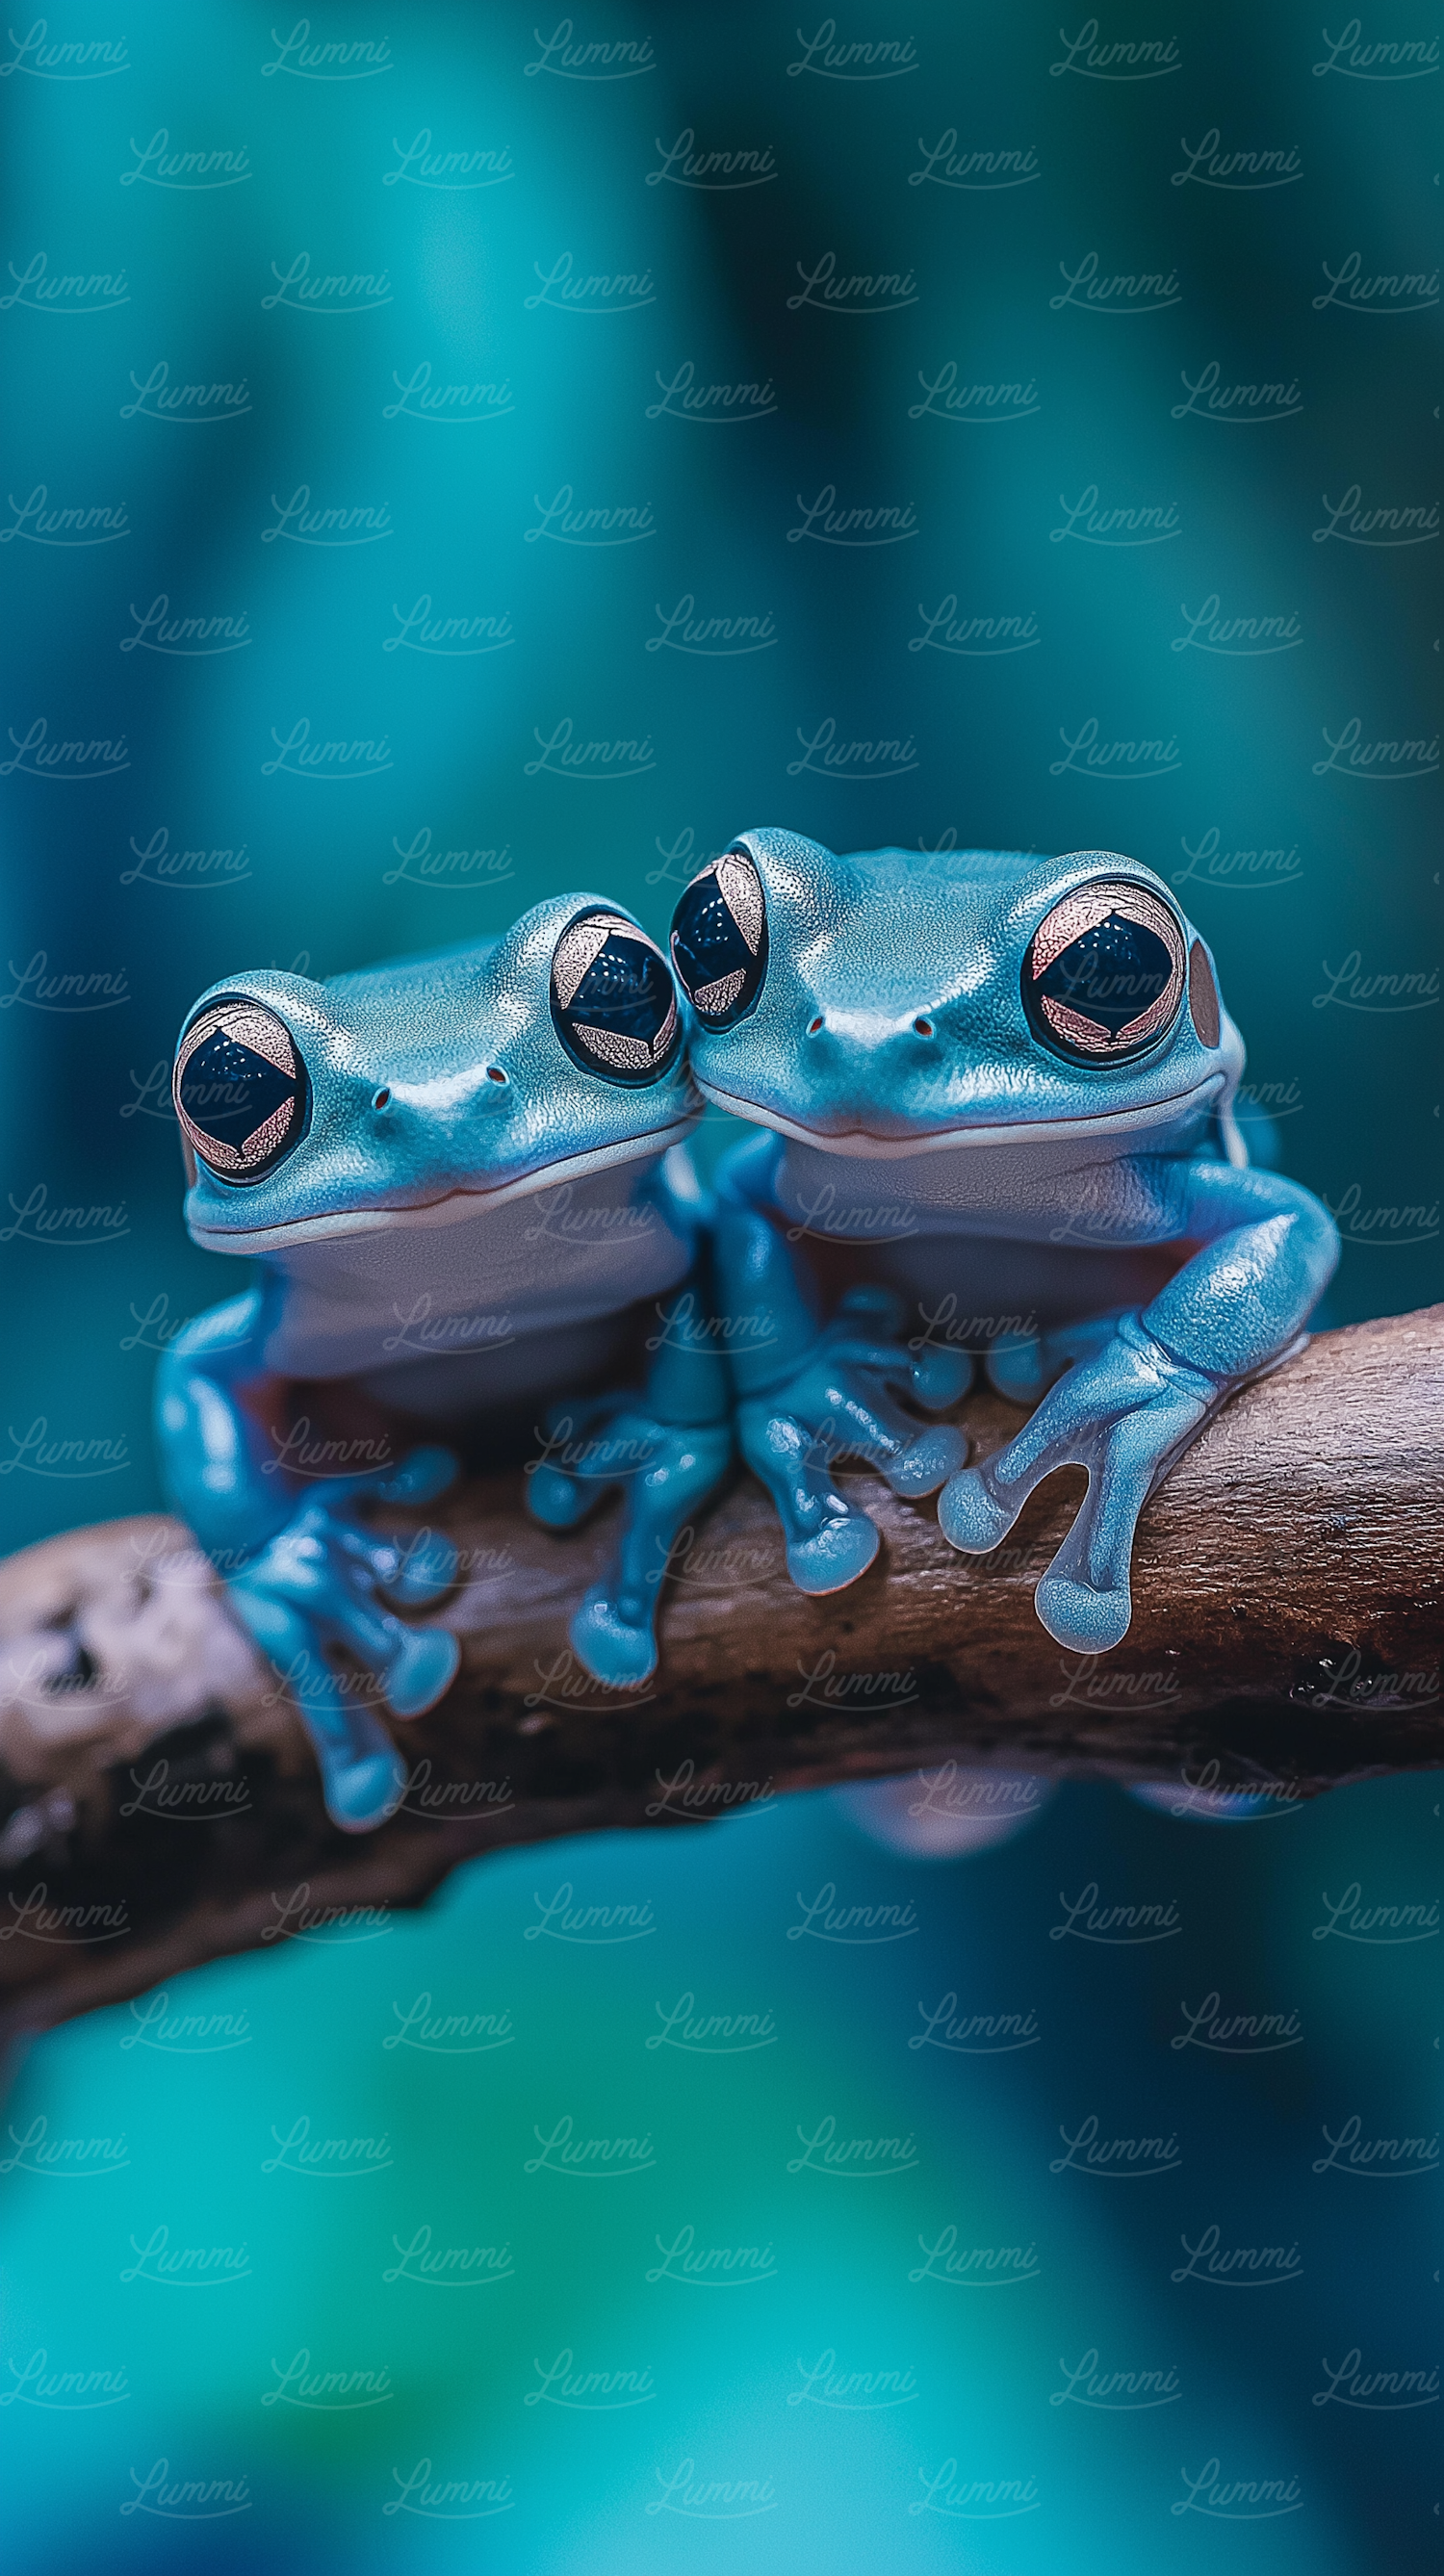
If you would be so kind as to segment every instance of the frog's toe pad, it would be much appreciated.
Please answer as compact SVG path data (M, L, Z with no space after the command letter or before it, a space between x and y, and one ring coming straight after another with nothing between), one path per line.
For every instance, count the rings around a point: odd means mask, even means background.
M326 1809L333 1822L344 1832L360 1834L375 1830L395 1812L404 1793L409 1772L394 1746L348 1762L327 1766L324 1784Z
M458 1553L453 1542L439 1532L431 1531L419 1535L405 1544L396 1576L384 1585L392 1600L407 1604L417 1605L430 1601L449 1588L455 1577Z
M1072 1652L1087 1654L1103 1653L1120 1643L1128 1630L1133 1612L1128 1584L1109 1589L1098 1589L1051 1573L1042 1579L1035 1595L1035 1609L1042 1626L1059 1645Z
M584 1518L594 1499L573 1477L548 1464L542 1464L527 1480L527 1506L532 1517L544 1526L559 1530L573 1528Z
M874 1524L864 1514L852 1514L845 1518L827 1519L813 1536L792 1539L787 1548L787 1561L790 1577L797 1589L812 1595L825 1595L849 1586L867 1570L878 1553L881 1538Z
M587 1670L602 1684L617 1688L634 1686L648 1679L657 1665L657 1648L649 1625L634 1624L620 1617L614 1601L602 1586L594 1586L588 1591L570 1623L569 1634L574 1651Z
M974 1374L972 1357L966 1352L932 1349L921 1353L915 1358L911 1374L911 1391L913 1402L928 1411L941 1412L958 1402L967 1394Z
M455 1636L445 1629L428 1628L410 1632L386 1676L386 1702L398 1719L414 1718L432 1707L447 1691L460 1664L460 1646Z
M1045 1390L1047 1382L1040 1345L1036 1339L1009 1344L1001 1344L989 1354L986 1366L988 1380L996 1391L1011 1403L1028 1406L1035 1405Z
M885 1470L887 1482L896 1494L909 1498L929 1495L962 1469L968 1453L968 1437L959 1427L941 1424L924 1431Z
M1008 1511L993 1498L977 1469L966 1469L952 1477L939 1498L938 1523L947 1542L962 1552L983 1554L992 1551L1011 1526L1016 1513Z

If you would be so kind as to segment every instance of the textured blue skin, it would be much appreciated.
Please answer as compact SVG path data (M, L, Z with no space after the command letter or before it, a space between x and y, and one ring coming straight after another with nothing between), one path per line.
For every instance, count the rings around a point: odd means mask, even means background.
M876 1529L836 1488L829 1465L841 1453L867 1457L902 1494L941 1490L938 1520L954 1547L981 1555L1001 1541L1037 1483L1065 1463L1087 1468L1088 1494L1034 1597L1041 1622L1062 1646L1089 1653L1116 1646L1131 1624L1130 1563L1137 1516L1149 1494L1227 1395L1293 1350L1339 1256L1331 1216L1303 1187L1248 1164L1230 1106L1243 1066L1243 1043L1221 1005L1217 1045L1204 1043L1185 1000L1175 1028L1147 1055L1119 1065L1073 1065L1032 1033L1019 983L1028 940L1059 896L1100 876L1130 878L1179 912L1171 892L1148 869L1112 853L834 853L785 830L742 833L765 893L770 944L765 979L752 1012L730 1031L694 1031L691 1065L703 1094L766 1130L730 1155L719 1170L718 1277L737 1392L740 1448L775 1497L798 1585L822 1593L856 1579L877 1552ZM1031 1278L1046 1316L1037 1333L989 1356L993 1384L1036 1409L1017 1436L979 1468L966 1468L962 1433L918 1424L896 1397L939 1411L963 1393L972 1369L966 1354L899 1331L920 1279L956 1278L959 1310L986 1314ZM791 1245L802 1236L872 1247L873 1280L854 1285L824 1324ZM1129 1274L1145 1252L1147 1293L1134 1303ZM1174 1275L1158 1288L1159 1248L1173 1259Z
M452 1480L455 1456L431 1442L373 1473L327 1477L298 1473L280 1442L288 1380L382 1376L386 1400L426 1418L456 1419L521 1348L524 1396L542 1398L555 1448L528 1478L528 1505L546 1526L569 1528L618 1485L627 1499L615 1560L572 1620L573 1647L598 1679L626 1685L653 1669L659 1575L675 1535L720 1478L731 1454L726 1370L706 1329L704 1202L670 1155L701 1113L682 1055L655 1084L630 1089L576 1064L556 1037L549 1006L551 956L562 927L601 898L580 894L537 905L499 939L320 983L270 970L227 978L210 990L263 1000L285 1020L311 1076L309 1131L267 1176L238 1186L193 1163L185 1216L194 1240L214 1250L260 1256L261 1284L190 1322L158 1368L155 1420L169 1498L226 1576L233 1605L287 1680L316 1747L329 1813L345 1830L368 1831L396 1808L407 1771L376 1704L405 1719L433 1705L454 1678L460 1649L445 1628L406 1626L392 1608L435 1600L455 1574L455 1548L436 1536L405 1551L369 1532L357 1512L364 1501L426 1503ZM565 1401L581 1328L687 1281L667 1302L645 1392ZM397 1361L395 1280L414 1311L476 1309L504 1307L503 1358L454 1356ZM609 1220L572 1251L533 1211L604 1189ZM325 1649L340 1642L370 1670L370 1690L344 1692Z

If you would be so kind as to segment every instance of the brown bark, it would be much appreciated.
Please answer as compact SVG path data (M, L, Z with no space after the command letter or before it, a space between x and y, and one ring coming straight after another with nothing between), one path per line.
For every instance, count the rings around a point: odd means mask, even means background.
M286 1938L302 1908L415 1904L462 1858L592 1827L707 1821L765 1794L941 1764L1232 1784L1291 1783L1298 1793L1441 1758L1438 1656L1444 1541L1444 1307L1321 1335L1293 1362L1228 1405L1144 1512L1134 1559L1134 1625L1120 1649L1096 1659L1063 1654L1036 1622L1031 1592L1067 1525L1081 1479L1059 1476L1038 1493L993 1559L963 1559L942 1542L932 1503L903 1504L868 1476L855 1482L886 1541L874 1569L846 1594L810 1601L791 1588L767 1500L742 1477L678 1553L661 1612L661 1672L640 1692L607 1692L568 1653L565 1621L607 1552L607 1522L563 1542L525 1520L519 1474L474 1480L436 1514L463 1552L464 1581L442 1614L464 1639L463 1672L439 1709L398 1734L415 1766L404 1810L377 1835L347 1839L329 1826L295 1712L239 1634L179 1526L157 1518L105 1525L44 1543L1 1566L0 1815L0 2034L125 1998L204 1959ZM1012 1434L1017 1410L984 1394L962 1409L980 1455Z

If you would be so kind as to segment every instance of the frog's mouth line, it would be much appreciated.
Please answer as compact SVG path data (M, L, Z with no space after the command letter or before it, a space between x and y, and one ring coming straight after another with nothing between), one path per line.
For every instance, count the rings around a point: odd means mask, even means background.
M262 1224L246 1228L189 1223L192 1239L202 1248L226 1253L257 1254L310 1241L358 1236L388 1230L442 1226L466 1221L492 1208L635 1160L667 1154L695 1129L701 1112L695 1108L690 1114L648 1134L564 1158L489 1188L447 1191L437 1198L383 1208L351 1210Z
M693 1077L705 1098L720 1108L822 1151L863 1159L900 1159L953 1148L999 1146L1134 1131L1171 1123L1191 1110L1203 1107L1224 1088L1227 1077L1222 1070L1211 1072L1203 1081L1154 1103L1079 1116L996 1123L975 1122L935 1130L918 1128L903 1136L881 1136L864 1128L825 1130L791 1118L741 1095L732 1094L699 1075L693 1067Z

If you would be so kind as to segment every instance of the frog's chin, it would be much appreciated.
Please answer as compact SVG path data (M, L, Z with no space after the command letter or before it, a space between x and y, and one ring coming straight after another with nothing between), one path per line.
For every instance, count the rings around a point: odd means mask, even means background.
M697 1074L693 1077L707 1100L741 1118L771 1128L785 1137L824 1152L857 1159L899 1159L963 1148L1012 1146L1027 1143L1124 1134L1172 1124L1209 1106L1225 1086L1226 1074L1216 1069L1194 1085L1155 1101L1077 1116L962 1122L948 1126L921 1126L885 1135L837 1122L825 1127L789 1117L771 1107L731 1093Z
M647 1134L554 1161L491 1186L449 1190L432 1199L401 1205L343 1210L250 1226L211 1227L188 1214L188 1230L199 1247L223 1253L256 1255L313 1241L355 1237L380 1232L444 1226L468 1221L492 1209L633 1161L663 1156L682 1143L697 1124L699 1113L695 1108L689 1114Z

